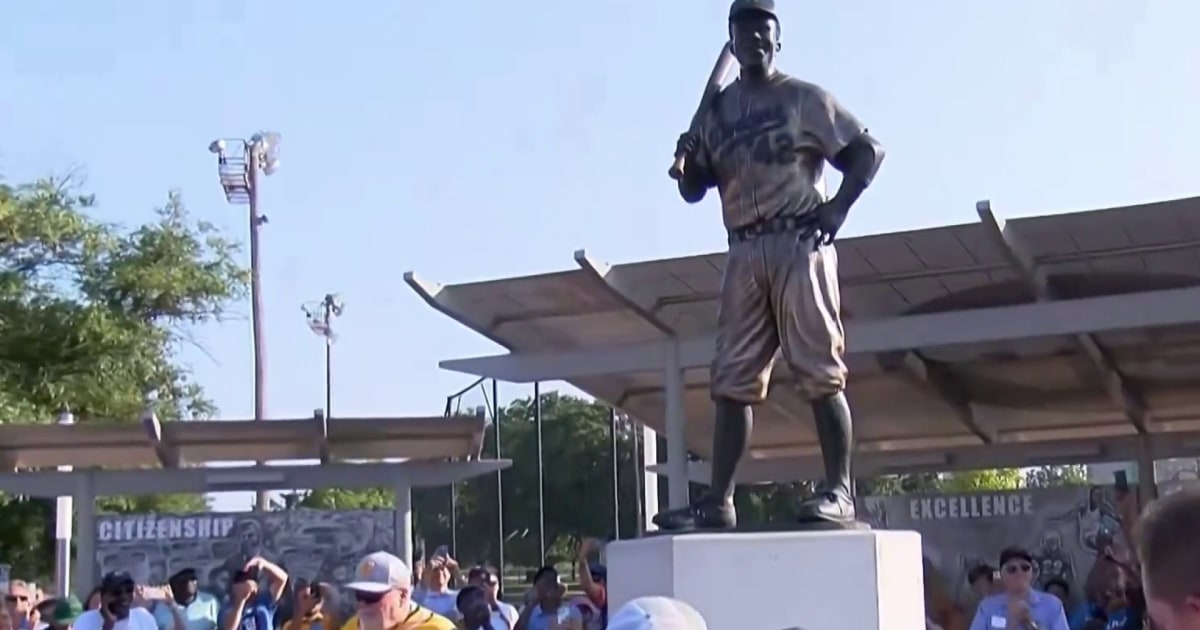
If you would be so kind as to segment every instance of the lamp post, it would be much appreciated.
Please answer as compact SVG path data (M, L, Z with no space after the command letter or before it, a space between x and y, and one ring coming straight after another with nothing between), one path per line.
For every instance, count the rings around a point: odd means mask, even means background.
M336 339L336 335L333 329L333 320L343 314L345 305L338 298L336 294L326 294L322 300L305 304L301 307L306 316L308 325L311 331L325 340L325 415L327 419L332 418L332 377L331 348Z
M265 360L263 342L259 257L259 228L268 221L258 210L258 176L260 171L269 177L279 166L278 152L281 138L277 132L256 133L249 139L218 139L209 144L209 150L217 156L219 178L228 202L233 205L249 205L249 228L251 313L254 371L254 420L265 420ZM255 509L262 512L268 509L267 491L259 490L256 494Z

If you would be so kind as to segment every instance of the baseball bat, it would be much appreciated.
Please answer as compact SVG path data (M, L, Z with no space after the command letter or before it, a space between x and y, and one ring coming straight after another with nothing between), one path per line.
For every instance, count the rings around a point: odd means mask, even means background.
M709 76L696 111L693 116L689 128L689 132L694 133L698 130L708 109L714 99L721 89L726 77L733 65L734 59L729 42L724 44ZM686 163L686 154L682 151L677 151L668 173L671 178L677 180L682 179Z

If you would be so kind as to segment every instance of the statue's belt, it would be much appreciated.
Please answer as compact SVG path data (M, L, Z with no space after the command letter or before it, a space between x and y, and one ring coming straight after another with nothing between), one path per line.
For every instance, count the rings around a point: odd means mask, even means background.
M761 236L797 232L805 239L812 237L818 230L816 215L812 213L799 216L776 217L733 229L728 232L730 244L739 243Z

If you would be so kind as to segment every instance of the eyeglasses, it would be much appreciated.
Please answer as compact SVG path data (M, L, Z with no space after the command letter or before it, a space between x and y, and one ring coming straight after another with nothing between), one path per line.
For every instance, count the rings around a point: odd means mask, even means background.
M1009 574L1024 573L1029 573L1032 569L1032 565L1027 563L1015 563L1006 565L1003 568L1004 572Z
M31 599L26 595L7 595L5 599L9 603L27 602Z
M378 604L387 593L374 593L359 591L355 591L355 597L357 602L361 604L370 605Z

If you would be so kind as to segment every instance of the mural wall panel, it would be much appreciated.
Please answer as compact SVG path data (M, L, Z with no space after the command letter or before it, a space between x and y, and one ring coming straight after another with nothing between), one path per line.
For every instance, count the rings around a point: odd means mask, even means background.
M394 551L394 511L329 512L315 509L264 513L224 514L105 516L97 518L97 566L100 574L119 570L129 572L138 583L156 585L164 583L167 577L184 568L195 568L199 575L202 589L223 597L226 593L231 574L251 558L260 555L284 567L295 579L320 580L338 584L349 581L357 562L368 553L379 550Z
M1081 486L1008 492L947 495L867 497L860 499L860 516L877 528L915 530L921 533L925 555L949 590L962 602L972 601L965 576L972 567L985 563L995 566L1001 549L1014 545L1026 548L1036 559L1037 580L1043 584L1054 578L1062 578L1072 585L1072 593L1081 593L1098 554L1110 547L1119 558L1126 552L1113 489L1099 486Z

